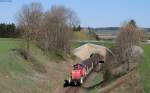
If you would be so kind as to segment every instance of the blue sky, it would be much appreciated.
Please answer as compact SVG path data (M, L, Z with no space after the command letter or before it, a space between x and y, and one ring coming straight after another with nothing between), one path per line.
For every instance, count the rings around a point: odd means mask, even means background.
M150 0L13 0L10 2L1 2L5 0L0 0L0 24L2 22L16 22L15 17L17 13L17 12L22 6L22 5L31 3L32 2L41 2L45 10L49 9L52 5L63 5L67 7L71 8L76 12L78 17L79 17L82 26L103 27L112 26L120 26L123 22L128 20L131 19L135 19L135 20L140 27L150 27Z

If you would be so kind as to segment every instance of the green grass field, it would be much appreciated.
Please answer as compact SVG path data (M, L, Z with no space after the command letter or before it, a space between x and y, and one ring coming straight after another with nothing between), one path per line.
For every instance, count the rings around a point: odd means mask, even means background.
M30 72L31 68L27 65L29 64L26 64L25 60L18 55L13 51L12 50L12 49L16 49L16 48L20 47L21 42L20 41L19 39L14 39L0 38L0 73L6 75L4 74L9 75L13 74L11 73L16 74L21 74L25 73Z
M20 41L19 39L10 39L4 38L0 38L0 55L2 55L8 52L10 49L15 49L13 48L19 47Z

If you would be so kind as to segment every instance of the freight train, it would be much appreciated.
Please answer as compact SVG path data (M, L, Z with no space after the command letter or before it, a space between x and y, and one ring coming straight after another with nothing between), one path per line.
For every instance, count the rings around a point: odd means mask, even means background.
M70 76L68 80L65 80L64 87L71 86L81 86L83 83L85 79L90 73L90 71L91 73L93 69L94 70L98 65L99 67L101 63L104 63L103 58L102 56L96 53L92 53L94 54L91 54L89 58L83 61L72 66L73 68L70 74Z

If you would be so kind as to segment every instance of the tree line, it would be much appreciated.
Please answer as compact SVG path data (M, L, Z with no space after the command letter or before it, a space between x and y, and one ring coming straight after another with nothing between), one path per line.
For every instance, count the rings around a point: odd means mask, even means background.
M20 33L19 28L18 30L14 23L7 23L9 24L5 23L1 23L0 26L0 37L3 38L15 38L20 36Z

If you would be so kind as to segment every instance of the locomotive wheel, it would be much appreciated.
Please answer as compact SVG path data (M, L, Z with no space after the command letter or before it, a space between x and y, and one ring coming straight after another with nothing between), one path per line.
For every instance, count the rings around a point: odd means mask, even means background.
M69 85L69 84L68 80L65 80L65 82L63 86L66 87L70 86Z

